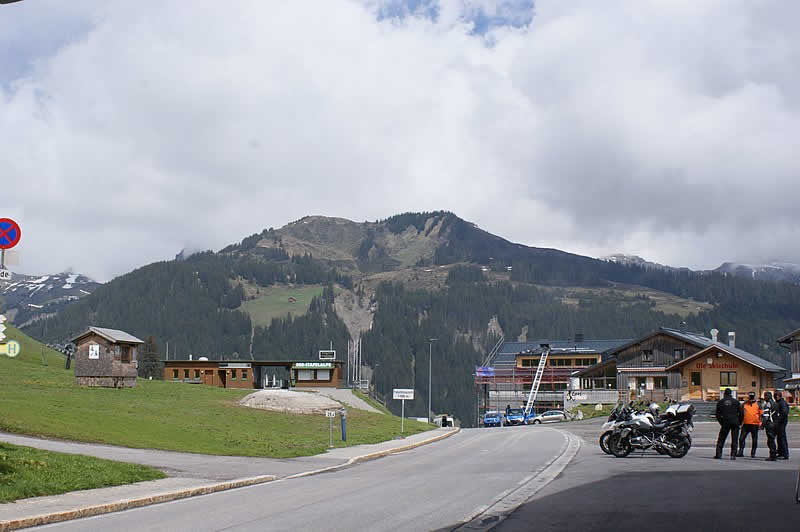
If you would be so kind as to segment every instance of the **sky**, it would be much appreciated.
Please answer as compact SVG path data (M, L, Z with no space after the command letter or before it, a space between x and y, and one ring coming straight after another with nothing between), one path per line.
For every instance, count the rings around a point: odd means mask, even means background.
M103 282L152 261L170 259L184 247L219 249L246 236L309 215L339 216L362 222L402 212L447 209L508 240L594 256L623 252L670 265L712 269L725 261L762 262L775 260L800 262L798 190L800 171L800 35L796 30L800 3L774 0L429 0L209 1L28 0L0 7L0 217L14 217L23 228L16 271L38 275L71 269Z

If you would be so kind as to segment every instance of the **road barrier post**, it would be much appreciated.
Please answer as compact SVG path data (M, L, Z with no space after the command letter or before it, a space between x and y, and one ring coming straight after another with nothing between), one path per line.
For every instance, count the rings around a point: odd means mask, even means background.
M401 402L401 434L403 434L404 430L404 406L405 400L404 398Z

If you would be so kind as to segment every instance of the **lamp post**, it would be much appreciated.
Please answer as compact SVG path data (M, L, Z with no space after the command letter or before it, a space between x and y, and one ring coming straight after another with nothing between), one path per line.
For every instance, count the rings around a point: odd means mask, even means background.
M432 343L438 340L437 338L429 338L429 370L428 403L428 420L429 424L432 420L431 399L431 388L432 362L431 364L432 356Z

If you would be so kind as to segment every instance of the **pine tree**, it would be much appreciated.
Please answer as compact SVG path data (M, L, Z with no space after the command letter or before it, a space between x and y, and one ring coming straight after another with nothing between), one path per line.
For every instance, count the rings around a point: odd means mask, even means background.
M139 351L138 362L138 376L144 378L163 379L163 370L162 363L159 356L158 347L155 339L152 335L147 337L146 341L141 347Z

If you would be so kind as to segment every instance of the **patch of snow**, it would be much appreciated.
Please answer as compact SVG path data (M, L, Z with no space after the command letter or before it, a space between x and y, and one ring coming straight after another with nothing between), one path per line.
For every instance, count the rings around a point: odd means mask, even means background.
M30 283L34 284L38 284L43 283L49 279L51 277L49 276L44 276L37 279L30 281Z
M69 283L67 283L62 286L63 289L69 289L73 288L73 285Z
M28 306L34 308L40 309L43 308L43 305L38 305L30 303L29 302Z
M66 284L73 284L77 281L78 277L78 275L76 274L71 274L73 275L69 275L66 281Z
M92 293L82 289L79 289L80 292L84 292L83 293L88 295Z

